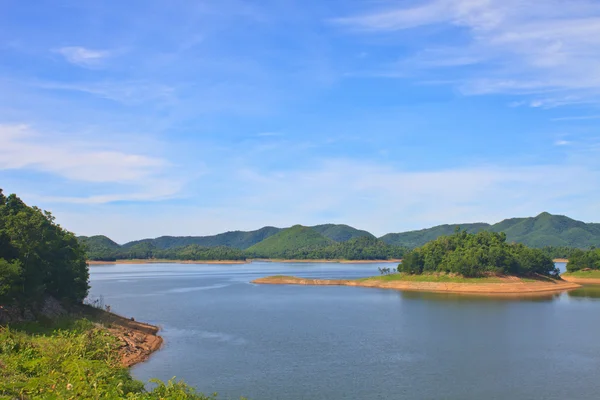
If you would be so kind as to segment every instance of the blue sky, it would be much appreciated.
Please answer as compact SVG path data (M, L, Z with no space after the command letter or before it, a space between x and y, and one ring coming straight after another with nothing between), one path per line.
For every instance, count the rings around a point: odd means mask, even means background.
M533 216L545 210L590 222L600 222L600 5L596 0L398 0L158 1L4 0L0 6L0 188L17 193L27 202L52 211L60 224L80 235L105 234L120 242L163 235L202 235L237 229L248 230L267 225L346 223L379 235L445 223L496 221L513 216Z

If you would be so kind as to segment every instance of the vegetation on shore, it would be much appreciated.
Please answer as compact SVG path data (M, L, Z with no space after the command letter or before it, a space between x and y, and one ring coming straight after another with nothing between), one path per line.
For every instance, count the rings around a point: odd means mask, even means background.
M50 320L48 315L56 312L47 309L51 303L57 304L62 315L66 309L84 309L82 303L88 293L89 274L84 248L73 234L58 226L50 213L27 205L13 193L6 198L0 188L0 320L5 324L0 326L0 399L97 399L101 398L160 399L214 399L197 393L182 382L156 382L157 387L151 391L146 391L142 382L134 380L127 369L122 366L119 351L122 345L117 337L106 328L81 317L65 316L58 320ZM36 322L21 322L37 316Z
M561 276L578 278L597 279L600 279L600 270L596 269L594 270L579 270L571 272L566 272Z
M579 271L587 271L591 270L596 271L600 270L600 248L594 248L587 251L579 250L575 251L570 255L568 264L567 265L567 272L572 273Z
M88 271L85 252L74 235L56 224L51 214L36 207L29 207L15 195L4 196L0 188L0 304L17 302L30 303L39 301L46 296L52 296L60 300L77 303L83 301L88 292Z
M143 383L132 378L128 369L121 365L119 357L119 340L103 327L83 318L68 317L54 322L49 321L19 324L9 327L0 328L0 399L31 399L35 398L54 399L97 399L101 398L114 399L118 398L137 399L191 399L204 400L215 399L196 393L194 389L181 382L170 381L166 383L155 381L157 386L151 391L145 390Z
M521 244L512 244L506 243L506 234L483 231L476 234L471 234L464 231L458 231L452 235L441 237L405 254L403 261L398 267L398 271L407 274L415 275L436 273L455 274L465 277L481 277L493 275L504 275L525 276L540 275L558 278L559 272L551 258L544 254L541 250L529 248Z

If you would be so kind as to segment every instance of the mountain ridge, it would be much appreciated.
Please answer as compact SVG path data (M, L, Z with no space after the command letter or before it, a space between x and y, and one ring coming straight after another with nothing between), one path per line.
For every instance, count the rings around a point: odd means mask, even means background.
M585 249L592 246L600 247L600 223L587 223L573 219L563 215L555 215L543 212L534 217L508 218L494 224L482 223L446 224L424 229L395 233L389 233L378 238L388 245L412 248L420 246L440 236L451 234L458 227L472 233L487 230L506 233L507 241L521 243L531 247L568 247ZM195 245L206 247L230 247L235 249L246 250L289 228L279 228L268 226L252 231L232 231L210 236L163 236L153 239L144 239L119 245L104 235L82 236L78 239L85 244L89 254L97 254L120 250L130 250L159 249L163 250ZM308 229L322 237L319 241L323 244L328 240L332 243L341 243L363 237L375 239L376 237L367 231L342 224L322 224L303 228ZM305 232L304 236L309 236L316 239L314 235Z

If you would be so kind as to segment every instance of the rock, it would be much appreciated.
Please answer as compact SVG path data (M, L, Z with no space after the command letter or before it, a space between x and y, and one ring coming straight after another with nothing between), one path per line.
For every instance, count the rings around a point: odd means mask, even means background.
M40 310L40 314L49 319L54 319L58 317L63 316L67 314L67 312L64 308L55 298L51 297L46 297L43 302Z

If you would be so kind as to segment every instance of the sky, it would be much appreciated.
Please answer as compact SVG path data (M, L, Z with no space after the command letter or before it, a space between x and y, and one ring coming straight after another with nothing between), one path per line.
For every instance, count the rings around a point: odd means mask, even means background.
M62 226L80 235L104 234L119 242L164 235L207 235L233 230L252 230L268 225L282 227L298 224L343 223L381 235L448 223L493 222L516 216L534 216L544 211L590 222L600 222L600 4L597 0L219 0L40 1L1 0L0 5L0 189L17 194L28 203L51 211Z

